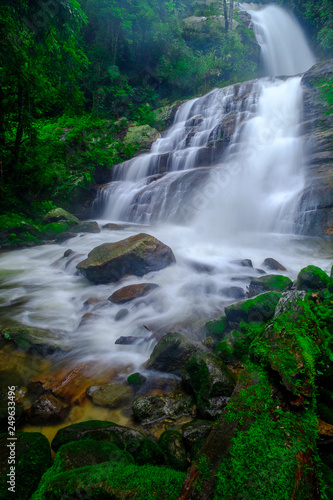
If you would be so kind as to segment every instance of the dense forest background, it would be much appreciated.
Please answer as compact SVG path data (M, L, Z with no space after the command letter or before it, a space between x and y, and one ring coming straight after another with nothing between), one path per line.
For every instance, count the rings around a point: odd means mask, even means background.
M0 207L4 215L0 216L2 228L11 226L24 214L33 217L59 203L69 202L77 190L89 190L96 180L96 173L101 168L108 169L135 154L135 145L122 143L120 131L125 123L147 124L159 128L156 110L176 100L183 100L219 87L259 76L259 63L254 34L231 1L221 0L209 4L182 0L3 0L0 15L1 50L0 55ZM330 57L333 46L333 17L332 0L279 0L279 4L286 6L296 14L312 40L312 45L318 58ZM205 28L197 30L192 16L206 16Z

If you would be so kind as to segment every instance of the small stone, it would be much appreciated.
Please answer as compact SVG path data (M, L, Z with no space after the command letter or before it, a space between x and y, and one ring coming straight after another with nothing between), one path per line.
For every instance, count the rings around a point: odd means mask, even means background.
M120 321L126 317L129 313L129 311L127 309L123 308L119 310L115 316L115 321Z
M74 253L73 250L69 249L65 251L63 257L66 258L73 254Z
M141 374L137 372L132 374L127 378L127 382L132 386L135 388L140 387L146 382L147 378Z
M264 261L263 265L272 270L276 270L285 271L288 270L281 264L276 260L272 258L266 258Z

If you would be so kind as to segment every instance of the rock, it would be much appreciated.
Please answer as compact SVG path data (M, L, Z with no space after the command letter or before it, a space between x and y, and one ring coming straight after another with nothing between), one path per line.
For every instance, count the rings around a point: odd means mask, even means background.
M204 119L202 115L197 115L193 117L192 117L185 122L185 127L194 127L200 125L203 121Z
M128 316L129 312L127 309L123 308L119 310L115 316L115 321L120 321L126 317Z
M231 286L233 287L226 287L219 290L219 293L229 299L242 299L246 297L246 293L243 288L239 287Z
M137 146L141 152L149 150L153 142L158 139L158 131L154 128L153 128L148 125L142 125L136 126L130 126L127 131L125 138L123 139L123 143L132 145L133 147Z
M177 101L173 103L165 106L156 110L155 109L156 117L156 122L160 124L157 129L163 131L167 128L172 125L173 122L177 112L180 106L184 101Z
M131 464L119 464L106 462L59 473L55 473L53 467L43 478L36 493L30 500L70 499L94 499L125 500L177 500L185 474L165 467L148 466L142 467Z
M58 338L56 333L42 328L26 326L17 322L12 322L13 326L6 328L2 328L0 331L0 336L6 340L13 342L22 350L32 353L37 353L46 356L50 355L56 352L68 351L71 349L66 344L66 340L64 339Z
M160 287L159 285L152 283L144 283L140 284L129 285L124 287L114 292L108 299L110 301L117 304L122 304L143 296L147 295L153 290Z
M222 396L218 396L216 397L212 397L198 405L198 417L205 419L215 420L220 417L230 401L230 397Z
M130 428L118 425L112 422L92 420L85 422L77 423L60 429L55 436L51 444L53 450L57 452L62 445L70 442L91 439L97 441L104 441L116 444L121 450L125 450L133 456L137 464L144 464L149 463L155 465L163 463L163 456L162 452L157 444L149 438L140 432Z
M208 264L203 263L189 260L185 260L186 264L192 269L198 273L202 273L213 274L215 270L215 267Z
M34 432L16 432L15 437L18 439L14 442L8 440L8 433L0 434L0 498L6 500L12 498L22 500L30 498L36 489L41 478L46 471L52 464L51 452L49 443L46 437L40 433ZM15 456L14 466L15 470L14 493L8 490L12 485L6 481L10 481L10 468L9 459L12 451ZM15 442L14 447L7 446Z
M330 279L326 273L318 267L310 265L300 271L297 278L296 285L297 289L306 291L326 289L329 285Z
M68 258L68 257L73 255L74 254L73 250L69 249L67 249L64 253L63 258Z
M77 269L88 279L96 283L105 283L118 281L124 276L129 274L131 275L142 276L152 271L157 271L166 267L175 262L175 258L171 249L155 238L144 233L127 238L116 243L106 243L94 248L88 255L88 258L84 260L77 265Z
M140 387L146 382L147 378L143 375L137 372L132 374L127 378L127 380L128 384L132 386L135 389Z
M282 271L286 271L287 269L281 264L276 260L272 258L266 258L264 261L263 265L272 270L274 270L278 271L278 270Z
M136 398L132 406L134 417L142 424L146 424L162 419L171 418L175 419L181 416L188 415L194 416L195 409L192 397L188 396L178 395L173 397L163 394L159 394L154 396L140 396Z
M232 263L243 267L249 267L253 268L253 265L252 260L248 259L244 259L242 260L238 260L232 261Z
M293 283L292 280L287 277L280 275L267 275L256 278L251 280L249 288L249 296L250 298L265 292L270 291L282 292L291 287Z
M196 352L203 350L203 347L198 344L191 341L182 334L177 332L171 332L164 335L154 348L154 349L150 357L145 366L148 369L156 370L164 372L179 372L189 358Z
M204 352L194 354L188 361L182 373L182 377L184 376L187 382L189 382L198 402L204 399L208 399L214 396L230 396L234 389L236 382L226 366L218 357L210 353Z
M115 344L120 345L125 345L142 344L142 343L150 341L152 338L152 336L146 337L126 336L120 336L115 342Z
M280 298L280 294L276 292L266 292L254 298L234 304L226 308L225 309L227 324L230 327L237 326L241 321L248 322L266 322L273 318L275 310Z
M207 438L212 428L212 422L207 420L192 420L192 421L182 426L182 430L183 438L186 445L190 448L198 444L202 444Z
M215 340L218 341L222 339L225 332L227 328L227 322L226 317L223 316L216 320L212 320L207 322L204 327L206 337L211 337Z
M84 222L79 222L79 224L71 229L71 233L100 233L101 231L100 227L96 221L86 221Z
M43 221L45 224L54 222L65 221L69 224L72 225L78 224L80 223L79 219L65 210L61 208L57 208L50 211L43 217Z
M116 384L117 383L112 383L99 386L92 386L87 389L87 394L92 400L95 405L102 406L110 408L118 408L129 404L133 397L133 390L129 386Z
M56 455L54 462L53 469L54 473L58 473L79 468L106 462L115 462L124 466L130 464L134 464L134 458L127 452L121 449L115 444L102 441L97 441L90 439L86 439L82 441L70 442L61 446Z
M179 431L167 430L161 434L159 438L158 443L164 454L165 460L166 465L173 468L177 470L185 471L189 465L183 441L182 435Z
M115 230L123 230L128 226L119 224L112 223L108 223L104 225L103 224L102 229Z
M51 394L43 394L27 411L27 417L30 424L35 425L46 425L57 424L65 420L69 413L70 409L70 405L62 401Z

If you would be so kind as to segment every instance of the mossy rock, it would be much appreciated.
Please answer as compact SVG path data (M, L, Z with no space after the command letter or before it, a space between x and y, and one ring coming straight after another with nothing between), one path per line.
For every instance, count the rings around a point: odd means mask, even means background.
M62 221L66 221L69 224L78 224L80 223L79 219L65 210L61 208L57 208L50 211L43 217L43 221L45 224Z
M99 225L96 221L85 221L83 222L79 222L75 227L71 228L71 232L74 233L92 233L96 234L101 232Z
M102 441L97 441L89 439L79 441L71 442L61 446L56 455L53 466L53 470L55 474L74 469L106 462L113 462L124 465L133 464L134 460L133 456L126 451L122 450L115 444Z
M170 332L163 336L154 348L154 349L150 357L145 366L146 368L165 372L180 372L180 370L192 355L197 352L203 350L202 346L192 341L183 334L176 332Z
M165 394L160 394L156 395L140 396L134 401L132 407L134 417L141 423L147 423L166 418L177 418L186 415L193 415L195 411L194 402L192 396L185 396L181 394L172 397Z
M278 304L281 294L274 292L266 292L252 299L239 302L228 307L225 310L228 327L238 326L240 322L266 322L273 318L277 304Z
M79 468L57 474L51 469L44 475L37 491L30 500L62 500L66 498L86 498L92 500L110 499L115 500L177 500L185 477L184 473L161 467L129 465L110 463L103 463L95 465Z
M140 151L144 151L150 148L153 142L158 139L158 131L148 125L138 125L128 127L127 133L123 141L125 144L129 144L134 147L138 147Z
M16 432L17 441L15 441L15 484L16 482L15 493L7 489L12 485L7 483L9 479L10 465L8 462L10 451L8 437L8 433L0 434L0 498L3 500L9 500L14 498L18 500L25 500L29 498L36 489L42 476L52 464L51 452L49 443L46 437L40 433L34 432Z
M303 290L307 292L315 290L320 290L324 289L328 287L330 282L330 279L326 273L318 267L310 265L300 271L297 278L296 285L298 290Z
M204 441L208 436L212 428L212 422L207 420L202 420L193 420L182 426L182 430L183 438L186 446L190 449L194 446L198 444L202 445Z
M186 470L189 464L187 458L182 435L179 431L167 430L161 434L159 438L158 443L164 454L166 464L174 469L184 471Z
M51 444L53 450L56 451L64 444L74 441L78 441L88 439L99 441L104 441L115 444L122 450L128 451L134 458L137 464L149 463L158 465L163 463L163 455L158 445L151 439L140 432L130 428L118 425L112 422L94 420L70 425L59 430L55 436Z
M215 340L218 341L222 339L223 335L227 328L227 324L226 317L221 317L218 319L209 321L206 323L204 328L206 337L211 337Z
M282 292L291 287L293 283L291 279L285 276L281 275L267 275L256 278L251 280L249 288L249 296L250 298L262 293L269 291Z
M132 388L124 384L122 385L113 383L97 386L92 386L87 389L87 394L92 400L95 405L102 406L110 408L118 408L129 404L133 398L134 393Z
M131 275L142 276L150 272L161 270L175 262L175 258L171 248L161 242L152 236L144 233L139 234L114 243L105 243L96 247L88 254L88 258L83 260L77 265L77 269L82 273L85 278L95 283L105 283L118 281L126 275Z
M127 380L128 384L135 388L138 388L142 386L146 381L147 380L146 377L141 374L137 372L132 374L127 378Z

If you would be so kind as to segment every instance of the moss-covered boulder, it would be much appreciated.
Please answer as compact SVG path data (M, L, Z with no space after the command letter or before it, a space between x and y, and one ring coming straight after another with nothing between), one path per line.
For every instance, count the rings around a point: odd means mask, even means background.
M21 349L27 352L36 353L44 355L49 355L58 352L71 350L66 344L66 341L60 338L55 333L43 328L33 327L28 326L12 321L12 326L5 328L0 328L0 337L17 345Z
M56 451L64 444L74 441L79 441L87 439L92 439L98 441L104 441L115 444L122 450L128 451L134 457L136 464L142 464L149 463L154 465L163 463L163 455L157 444L151 439L140 432L130 428L118 425L112 422L104 421L98 421L94 420L70 425L59 430L55 436L51 444L53 450Z
M140 284L135 284L126 286L121 288L113 293L108 299L110 301L117 304L123 304L132 300L148 295L152 291L159 287L159 285L152 283L142 283Z
M0 498L4 500L9 500L14 498L18 500L25 500L29 498L36 489L42 476L52 464L50 445L46 437L40 433L32 432L16 432L15 436L18 440L12 441L8 440L8 433L0 434ZM14 462L9 461L15 456ZM14 487L14 490L7 489Z
M115 462L120 465L121 464L126 465L135 463L132 455L125 450L121 450L118 446L113 443L88 439L80 441L71 442L61 446L56 455L52 469L53 469L54 473L58 473L86 466L107 462Z
M183 334L176 332L170 332L163 336L154 348L154 349L149 359L146 363L146 368L165 372L179 372L189 358L195 353L204 349L203 346L192 341Z
M145 424L159 420L169 418L175 419L185 415L195 416L195 407L193 398L189 396L185 396L181 394L173 396L169 396L165 394L159 394L157 395L139 396L133 403L132 408L134 416L140 423Z
M183 471L186 470L189 464L187 458L186 450L185 449L182 435L179 431L168 430L163 432L159 438L158 443L164 454L166 464L174 469Z
M147 150L151 147L152 143L158 139L158 131L154 128L153 128L148 125L133 125L128 128L125 138L123 139L123 143L132 145L133 147L137 147L141 152Z
M238 326L240 322L266 322L273 318L277 304L281 295L276 292L266 292L252 299L239 302L228 307L225 310L228 327Z
M184 473L167 468L146 465L142 466L118 464L112 462L79 468L55 474L53 468L44 475L37 491L30 500L63 500L67 498L83 498L93 500L111 499L116 500L177 500L185 475Z
M130 403L132 399L134 394L132 388L129 386L124 384L122 385L114 383L110 383L99 386L92 386L87 389L87 394L92 400L95 405L102 406L110 408L118 408L125 405Z
M296 285L298 290L310 291L315 290L319 290L324 289L328 287L330 282L330 279L326 272L325 272L318 267L310 265L300 271L297 278Z
M62 422L68 415L71 408L69 404L63 401L51 394L44 394L40 396L26 412L29 423L33 425L47 425L56 424Z
M224 317L220 317L219 319L209 321L206 323L204 328L206 337L211 337L216 341L218 341L222 339L223 335L227 328L227 321L225 315Z
M62 221L66 221L66 223L74 225L79 223L80 222L78 218L73 215L65 210L61 208L57 208L50 211L43 217L43 221L45 224Z
M207 438L212 428L213 423L208 420L202 420L193 420L183 425L182 430L183 438L186 446L190 449L196 445L202 445Z
M155 238L145 233L140 234L130 237L115 243L105 243L96 247L88 254L88 258L82 261L77 265L77 269L89 280L95 283L103 283L119 281L124 275L131 275L142 276L152 271L157 271L166 267L175 262L175 258L172 249Z
M249 288L249 296L250 298L265 292L269 291L282 292L291 287L293 283L291 279L285 276L281 275L267 275L256 278L251 280Z

